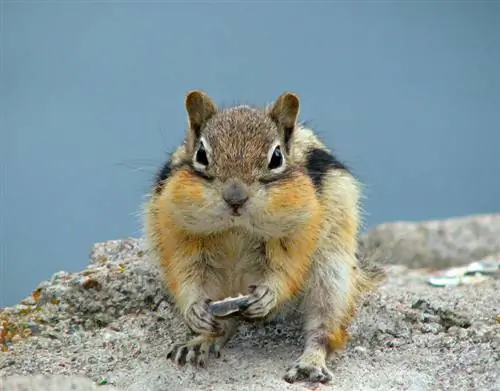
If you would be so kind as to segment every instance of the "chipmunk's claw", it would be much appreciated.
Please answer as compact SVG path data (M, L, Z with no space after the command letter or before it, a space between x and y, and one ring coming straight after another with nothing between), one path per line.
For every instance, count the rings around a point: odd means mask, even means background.
M205 368L208 362L211 349L215 358L220 358L222 346L224 341L223 337L213 337L201 335L186 342L181 342L173 344L170 348L167 354L167 358L177 364L182 366L188 363L198 367Z
M323 383L327 383L333 380L333 375L324 362L319 362L323 360L317 360L312 356L310 357L306 356L298 359L287 371L283 378L289 383L293 383L297 381L306 381Z

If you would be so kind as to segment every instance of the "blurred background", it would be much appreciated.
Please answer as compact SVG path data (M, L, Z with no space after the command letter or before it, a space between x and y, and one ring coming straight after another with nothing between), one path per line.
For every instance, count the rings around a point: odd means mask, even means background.
M184 135L186 119L183 103L186 91L197 87L205 90L221 105L240 103L266 105L286 89L296 92L301 96L301 120L308 120L366 185L366 229L385 221L434 219L500 211L500 164L497 156L500 145L500 2L463 2L200 2L38 2L2 1L0 7L1 17L0 262L0 306L11 305L26 297L37 284L59 270L76 271L86 266L89 252L94 242L140 235L142 226L138 212L158 167Z

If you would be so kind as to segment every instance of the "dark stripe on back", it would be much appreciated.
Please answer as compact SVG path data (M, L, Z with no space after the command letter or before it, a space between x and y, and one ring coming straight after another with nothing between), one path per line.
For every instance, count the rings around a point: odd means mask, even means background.
M158 172L155 178L154 186L154 190L155 194L160 194L164 186L165 181L168 179L172 172L172 162L170 157L164 164Z
M324 177L331 170L343 170L348 171L348 168L331 153L325 150L317 148L314 148L308 151L306 161L306 167L308 171L308 174L312 181L317 191L321 191Z

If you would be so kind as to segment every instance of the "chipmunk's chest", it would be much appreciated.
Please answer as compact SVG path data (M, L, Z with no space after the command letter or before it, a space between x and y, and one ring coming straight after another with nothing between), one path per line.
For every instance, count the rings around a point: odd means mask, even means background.
M247 265L257 262L262 258L264 253L263 248L264 245L262 241L257 238L240 231L231 231L220 238L220 240L214 246L214 254L213 262L214 266L220 267L228 270L228 271L232 270L236 271Z
M219 281L221 298L246 292L249 285L257 283L264 273L266 263L264 242L260 239L239 231L231 231L224 235L217 238L217 242L212 244L205 258L208 263L208 273L213 278Z

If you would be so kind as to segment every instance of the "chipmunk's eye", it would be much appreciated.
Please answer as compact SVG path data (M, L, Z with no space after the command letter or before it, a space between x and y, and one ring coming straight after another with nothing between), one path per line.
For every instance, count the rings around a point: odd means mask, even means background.
M270 170L274 170L281 167L283 164L283 156L279 145L274 148L269 160L268 167Z
M209 163L205 147L203 143L204 142L200 142L200 145L196 153L195 159L197 163L198 163L203 166L207 166Z

